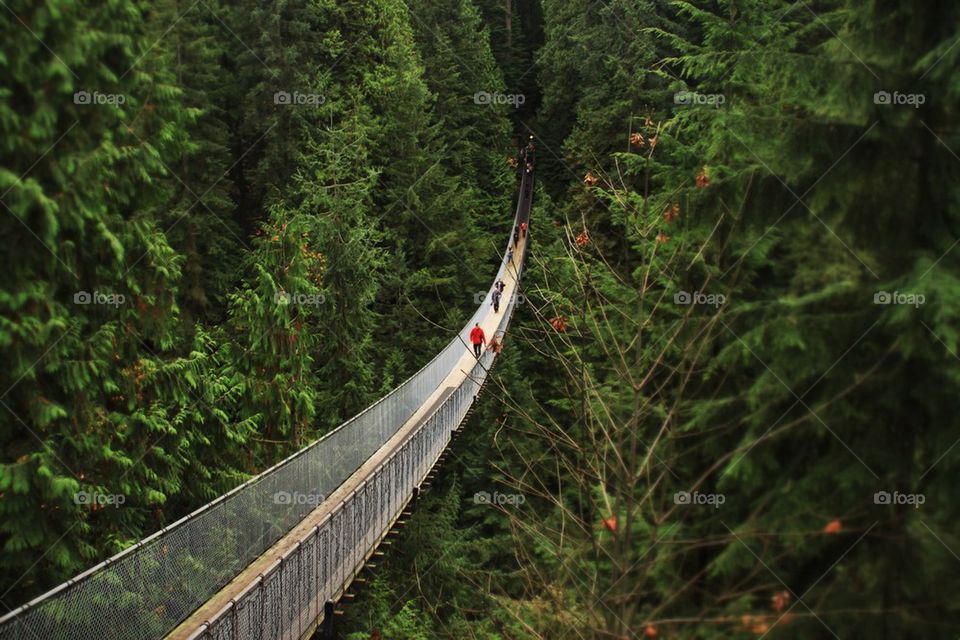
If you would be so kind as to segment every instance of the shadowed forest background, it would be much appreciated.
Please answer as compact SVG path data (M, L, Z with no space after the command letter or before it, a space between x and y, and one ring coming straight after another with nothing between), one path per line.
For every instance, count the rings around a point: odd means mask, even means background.
M8 2L0 13L0 238L0 597L5 613L187 514L330 431L426 364L471 315L497 266L515 202L517 150L532 136L537 150L537 186L522 300L488 392L444 470L339 627L350 640L445 638L955 638L960 631L960 539L957 524L960 244L960 4L895 0L404 0ZM122 505L84 504L79 494L124 495Z

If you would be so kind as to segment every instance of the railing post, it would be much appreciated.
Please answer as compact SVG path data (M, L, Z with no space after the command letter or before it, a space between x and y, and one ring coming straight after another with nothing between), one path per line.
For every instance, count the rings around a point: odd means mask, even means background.
M331 601L326 601L324 605L324 617L319 640L334 640L334 603Z

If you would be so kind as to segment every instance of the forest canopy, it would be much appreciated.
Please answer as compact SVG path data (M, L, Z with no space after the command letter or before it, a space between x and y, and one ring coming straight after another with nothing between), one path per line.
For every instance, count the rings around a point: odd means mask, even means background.
M960 135L956 123L960 92L960 4L827 0L315 0L302 2L7 0L0 15L0 236L4 241L0 290L0 599L7 612L181 518L331 431L417 371L445 346L482 301L511 230L523 144L536 146L536 189L527 261L510 337L462 440L339 628L348 638L946 638L960 633L960 543L955 482L960 466L957 400L960 381Z

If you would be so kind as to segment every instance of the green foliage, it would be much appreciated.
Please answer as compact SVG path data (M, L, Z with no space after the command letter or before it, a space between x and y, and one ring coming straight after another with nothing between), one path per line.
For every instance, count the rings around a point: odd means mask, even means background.
M952 469L949 401L958 370L949 323L932 321L950 316L955 285L956 162L948 126L953 109L936 99L956 92L943 44L957 38L953 9L916 14L905 4L826 2L798 6L760 0L747 3L614 3L601 12L568 3L544 3L547 41L541 53L544 143L564 153L546 172L552 193L564 194L555 235L538 238L526 284L539 318L524 334L535 352L524 365L536 393L524 395L502 464L545 485L551 506L530 527L565 535L517 536L517 543L543 555L536 568L552 570L532 591L543 598L557 581L588 604L580 623L615 636L653 624L661 633L707 637L813 637L826 633L816 614L839 638L861 634L932 638L957 624L952 598L960 584L939 572L944 536L956 514L951 500L930 502L948 490L941 477ZM673 493L682 490L724 494L726 502L717 509L676 505ZM923 493L928 501L919 509L874 505L875 492ZM874 103L875 91L926 94L923 109ZM876 292L923 294L924 304L873 304ZM726 297L716 305L676 305L674 295L683 292ZM675 93L724 94L720 105L684 105ZM771 599L786 588L791 602L778 610ZM598 179L593 187L582 182L588 170ZM563 551L564 564L548 560Z
M187 427L178 434L175 424L186 397L163 392L177 339L178 308L174 293L183 262L166 239L155 211L171 196L163 184L167 164L183 152L183 141L170 132L190 117L178 101L180 93L163 70L136 66L148 46L143 18L135 5L125 3L88 7L70 1L41 6L15 4L7 10L19 18L2 23L9 54L4 56L1 144L6 145L2 184L4 209L3 235L11 248L0 280L4 371L3 416L0 420L0 481L4 486L2 540L3 590L15 589L19 599L81 570L99 554L117 551L140 537L149 514L180 488L185 448L198 436ZM77 492L125 495L132 509L93 509L75 498Z
M375 629L390 638L634 636L653 624L665 638L821 637L938 637L958 625L954 564L955 388L960 381L956 242L960 139L955 130L957 9L943 2L920 9L905 2L653 0L630 2L456 0L281 3L59 0L42 4L8 2L0 63L0 231L7 243L0 283L0 589L18 604L178 518L336 426L421 366L466 318L495 265L514 201L510 135L536 135L539 178L523 301L490 389L455 468L426 499L347 630L356 639ZM501 489L526 496L524 507L509 512L471 503L474 493ZM924 494L922 508L873 504L877 491ZM524 107L477 104L479 93L524 93ZM875 102L878 91L925 95L921 108ZM677 491L724 495L717 508L676 503ZM872 304L880 292L923 295L923 304ZM80 495L123 495L123 507L85 504ZM724 96L720 104L684 104L686 92ZM683 293L724 297L711 304L679 304Z
M7 366L0 378L0 546L7 605L22 602L191 511L344 421L420 366L449 335L435 325L411 321L416 310L453 329L474 304L468 289L486 281L493 232L499 240L507 213L509 177L495 140L506 137L506 114L475 108L465 121L452 109L463 87L458 70L438 63L443 56L464 56L495 85L500 78L476 13L468 4L452 4L463 20L449 50L430 52L424 32L415 33L409 8L402 2L271 4L252 2L114 2L104 6L61 0L40 6L12 2L0 30L7 46L1 57L0 116L2 231L9 247L0 279L0 357ZM77 493L124 496L122 508L77 503ZM98 295L91 305L73 302L80 291Z

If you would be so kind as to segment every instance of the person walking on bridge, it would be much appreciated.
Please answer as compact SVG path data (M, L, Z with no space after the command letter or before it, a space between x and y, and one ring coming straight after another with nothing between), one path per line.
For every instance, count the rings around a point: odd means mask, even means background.
M513 232L513 242L514 248L518 243L520 235L520 229L519 225L515 225Z
M485 335L479 323L475 323L475 327L471 331L469 335L473 348L476 357L479 359L481 355L481 347L486 341Z
M522 222L524 223L521 223L521 237L525 238L527 230L527 226L528 226L526 222Z
M502 295L500 290L495 286L492 296L492 302L494 309L495 313L499 313L499 310L501 298Z

